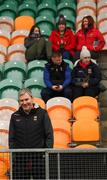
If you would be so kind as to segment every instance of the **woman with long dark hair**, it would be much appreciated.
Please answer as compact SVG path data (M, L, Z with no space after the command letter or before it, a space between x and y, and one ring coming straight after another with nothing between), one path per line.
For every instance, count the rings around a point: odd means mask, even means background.
M105 43L103 35L101 33L95 26L94 20L92 16L88 15L89 16L85 16L82 20L81 29L77 31L76 36L76 49L75 60L79 59L81 50L82 48L82 46L86 46L90 52L91 54L91 58L93 59L97 59L99 56L100 51L101 51L104 46Z
M46 59L50 59L51 57L52 49L51 42L45 40L45 39L41 34L40 28L35 25L33 26L32 27L29 34L27 38L25 38L25 40L24 44L26 48L25 56L28 62L34 60Z

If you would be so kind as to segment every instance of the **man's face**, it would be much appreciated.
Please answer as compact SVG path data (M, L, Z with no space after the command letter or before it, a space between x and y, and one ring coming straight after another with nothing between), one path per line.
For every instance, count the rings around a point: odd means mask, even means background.
M19 101L19 102L21 106L25 112L30 112L31 108L32 110L33 104L33 99L28 93L24 93L26 94L20 96Z
M53 57L52 58L52 62L57 65L60 65L62 62L62 56L55 56Z

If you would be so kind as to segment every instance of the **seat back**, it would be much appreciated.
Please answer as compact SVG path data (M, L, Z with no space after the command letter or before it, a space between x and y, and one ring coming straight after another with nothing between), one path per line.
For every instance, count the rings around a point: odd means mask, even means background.
M63 120L67 121L71 118L72 114L71 108L71 104L70 100L66 99L68 98L60 97L54 97L56 98L51 98L51 99L47 101L46 106L46 108L51 119L52 120L56 119L56 120L61 122Z
M18 16L15 20L15 30L22 30L20 29L30 30L31 28L34 24L34 18L33 18L30 16ZM26 22L26 23L25 24L25 22Z
M72 107L73 105L73 117L77 118L75 119L84 118L91 118L95 119L99 116L99 112L98 103L96 99L92 97L88 96L81 96L83 97L76 98L73 102Z

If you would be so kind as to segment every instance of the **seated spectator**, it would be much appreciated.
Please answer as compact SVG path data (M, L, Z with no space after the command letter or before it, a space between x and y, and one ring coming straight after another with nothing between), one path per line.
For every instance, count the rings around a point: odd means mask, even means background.
M65 97L71 100L72 96L72 93L70 85L71 81L71 69L70 69L68 64L67 63L63 61L61 53L56 51L57 52L53 52L51 59L51 61L45 65L44 76L44 81L46 85L46 88L43 88L41 95L43 99L45 102L46 103L49 99L54 97L59 96Z
M45 40L45 39L46 38L42 37L39 27L38 28L35 24L31 29L29 34L27 38L25 38L25 40L24 44L26 48L25 56L28 62L34 60L46 59L50 59L51 58L52 50L52 46L50 42Z
M74 99L81 96L90 96L95 97L99 94L100 90L101 73L99 68L98 65L91 61L91 55L86 46L83 46L82 50L80 54L80 59L74 68L72 72L72 85L73 95L73 99Z
M75 52L74 54L75 44L76 46L75 41L75 37L71 29L72 28L66 27L66 20L63 15L60 15L58 22L58 27L57 29L52 31L50 35L49 39L52 43L52 49L55 51L61 51L61 52L63 59L73 59Z
M94 59L98 59L100 52L104 46L105 42L103 36L99 30L95 28L95 25L93 17L89 15L90 16L85 16L82 20L81 29L77 31L76 36L76 49L75 60L79 59L80 58L80 54L82 47L82 46L86 46L90 52L91 54L91 58Z

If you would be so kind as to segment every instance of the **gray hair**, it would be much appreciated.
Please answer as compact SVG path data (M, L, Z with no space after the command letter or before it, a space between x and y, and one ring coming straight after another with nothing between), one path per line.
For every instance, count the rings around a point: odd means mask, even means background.
M27 93L30 97L33 97L31 90L27 88L22 88L24 89L20 89L18 94L18 98L19 100L21 96Z

